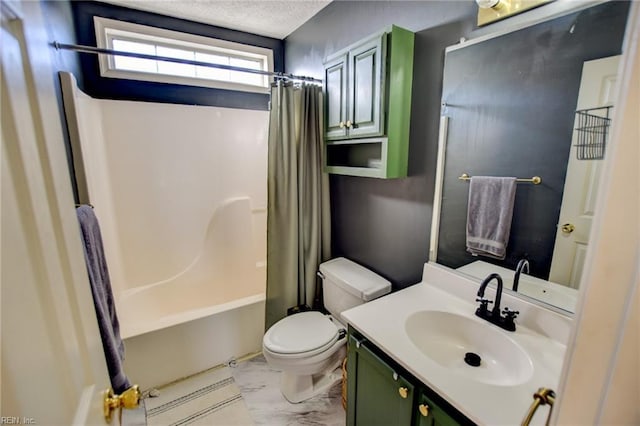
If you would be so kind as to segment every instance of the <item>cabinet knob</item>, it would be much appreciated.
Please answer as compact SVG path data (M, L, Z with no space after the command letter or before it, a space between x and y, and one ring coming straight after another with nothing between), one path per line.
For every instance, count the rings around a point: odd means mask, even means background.
M345 127L345 123L344 121L340 121L339 126L340 128L344 128Z
M424 404L420 404L419 406L419 410L422 416L427 417L429 414L429 408L428 406Z
M406 399L408 396L408 389L405 387L401 387L398 389L399 395L402 397L400 398Z
M353 127L353 124L349 119L346 123L346 127L349 128Z

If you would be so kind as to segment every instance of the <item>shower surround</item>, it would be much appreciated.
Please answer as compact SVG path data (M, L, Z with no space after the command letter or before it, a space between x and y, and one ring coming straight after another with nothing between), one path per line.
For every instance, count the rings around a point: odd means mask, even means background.
M266 266L266 193L268 112L212 107L94 99L81 92L71 74L61 74L67 119L74 156L74 166L81 201L92 204L101 223L106 254L126 351L125 367L130 378L143 388L164 384L247 354L259 351L263 334Z

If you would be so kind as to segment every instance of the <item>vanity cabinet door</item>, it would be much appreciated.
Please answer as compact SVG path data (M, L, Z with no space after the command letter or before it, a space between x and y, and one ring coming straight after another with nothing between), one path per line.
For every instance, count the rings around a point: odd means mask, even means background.
M414 410L415 426L457 426L460 424L445 412L442 408L437 405L429 398L425 394L423 390L420 390L417 399L416 405Z
M413 384L400 375L390 366L367 347L366 340L350 335L348 345L347 385L348 389L347 398L347 426L394 425L411 425L412 409L415 399L415 392Z

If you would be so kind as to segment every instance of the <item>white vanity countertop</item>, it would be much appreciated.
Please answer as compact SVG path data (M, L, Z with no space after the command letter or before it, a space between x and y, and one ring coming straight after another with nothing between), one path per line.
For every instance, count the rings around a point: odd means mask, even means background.
M566 345L557 340L519 324L515 332L505 331L475 316L475 294L470 295L467 300L446 291L423 280L423 282L344 312L342 316L355 328L398 363L474 422L483 425L519 425L533 401L533 394L542 386L557 390ZM462 373L450 370L438 364L418 349L406 334L405 323L410 314L424 310L444 311L468 317L504 333L528 353L533 365L533 374L524 383L513 386L503 386L471 380ZM535 424L545 424L547 409L543 407L533 419ZM503 301L502 307L510 305Z

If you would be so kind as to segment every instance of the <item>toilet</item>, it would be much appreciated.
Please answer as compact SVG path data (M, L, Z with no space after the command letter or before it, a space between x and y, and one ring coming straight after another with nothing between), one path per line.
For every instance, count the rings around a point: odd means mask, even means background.
M263 338L263 353L268 365L281 371L281 392L289 402L296 403L306 400L323 391L341 380L341 372L339 368L346 355L346 323L340 314L351 308L382 296L390 292L391 288L390 282L371 271L345 258L341 257L322 263L319 268L322 279L324 304L330 315L325 315L316 311L298 313L282 319L269 328Z

